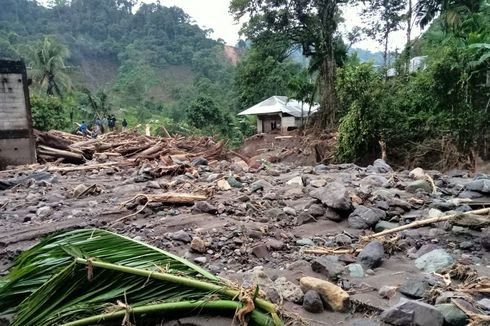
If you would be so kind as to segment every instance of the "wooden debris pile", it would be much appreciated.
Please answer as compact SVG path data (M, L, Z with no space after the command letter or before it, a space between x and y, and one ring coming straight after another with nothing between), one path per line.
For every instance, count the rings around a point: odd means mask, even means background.
M82 164L90 160L104 161L109 159L118 161L123 160L139 161L144 160L159 160L168 165L195 158L202 157L208 160L217 160L224 157L224 141L216 142L211 137L186 137L178 136L165 138L152 136L146 136L134 133L128 133L112 132L104 134L95 139L88 138L81 135L75 135L55 130L47 132L34 131L39 163L54 162L60 162Z

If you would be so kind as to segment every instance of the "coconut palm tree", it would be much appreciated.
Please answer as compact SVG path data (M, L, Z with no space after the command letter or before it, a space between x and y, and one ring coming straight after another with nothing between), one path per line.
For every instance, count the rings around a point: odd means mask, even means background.
M68 49L61 43L57 40L51 37L44 37L44 38L31 47L29 52L30 66L32 73L33 80L41 86L39 87L46 88L47 95L57 95L61 97L63 92L71 88L71 82L66 72L68 69L65 65L65 60L68 56Z

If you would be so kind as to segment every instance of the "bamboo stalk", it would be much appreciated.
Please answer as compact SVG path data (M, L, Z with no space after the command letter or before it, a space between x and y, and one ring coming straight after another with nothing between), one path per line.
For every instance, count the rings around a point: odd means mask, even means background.
M140 307L130 308L129 312L134 315L172 312L172 313L181 311L198 310L200 312L204 310L226 310L233 312L241 307L241 302L227 300L205 301L201 300L199 301L194 301L174 302L142 306ZM127 314L127 310L123 309L118 311L101 314L85 318L67 323L61 326L81 326L97 324L101 322L111 320L123 318ZM267 316L254 310L250 315L252 320L258 325L268 326L272 324L272 320Z
M417 221L398 227L373 234L366 237L367 239L371 239L375 238L389 234L417 227L431 224L450 220L459 216L470 215L479 215L490 214L490 208L482 208L484 209L475 210L466 212L437 217Z
M103 262L94 260L88 260L80 258L76 258L75 261L77 263L110 270L151 278L198 289L222 294L233 299L239 297L240 292L220 285L195 279L178 276L166 273L150 271ZM256 306L265 311L272 314L277 314L275 305L263 299L256 298L254 302Z

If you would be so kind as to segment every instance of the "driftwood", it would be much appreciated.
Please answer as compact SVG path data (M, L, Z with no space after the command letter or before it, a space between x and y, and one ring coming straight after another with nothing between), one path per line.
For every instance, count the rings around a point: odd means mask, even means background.
M408 229L414 228L440 222L447 221L452 221L450 220L458 221L462 216L471 215L486 215L490 214L490 208L485 208L483 209L475 210L462 213L453 214L444 216L436 217L423 220L419 220L402 226L391 229L386 230L367 236L367 239L372 239L380 237L385 235L394 233Z
M133 162L127 161L125 162L112 162L96 164L89 165L61 167L49 167L48 170L50 172L59 172L64 173L68 172L85 171L108 168L115 166L126 166L134 164Z
M137 215L145 209L149 203L160 203L183 204L191 204L197 201L207 200L207 196L201 195L192 194L184 193L178 193L169 192L161 194L137 194L132 198L120 204L122 207L130 203L135 202L142 199L145 201L144 205L139 210L134 213L127 215L116 220L110 224L114 224L125 220L130 217Z

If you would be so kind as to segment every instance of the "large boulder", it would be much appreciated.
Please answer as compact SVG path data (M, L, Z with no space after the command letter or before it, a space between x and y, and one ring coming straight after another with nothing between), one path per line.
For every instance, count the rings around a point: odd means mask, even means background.
M384 160L380 159L376 159L373 163L373 168L375 172L380 173L385 173L392 172L393 170L390 165L387 164Z
M380 219L384 219L386 216L386 212L378 208L373 207L369 208L360 204L348 217L349 226L353 228L360 229L365 229L370 228L378 223Z
M476 180L469 182L471 183L466 184L466 189L471 190L469 191L474 191L482 193L490 194L490 179L478 179Z
M380 266L383 260L384 256L384 248L382 243L376 240L374 240L362 249L357 258L360 263L366 267L372 269Z
M310 196L314 198L318 199L325 205L334 209L342 211L347 211L351 209L351 200L346 188L341 184L337 182L333 182L324 187L316 189L310 192Z
M400 303L384 311L381 315L381 320L391 325L406 326L442 326L444 322L444 318L441 312L433 306L423 302L409 300Z

